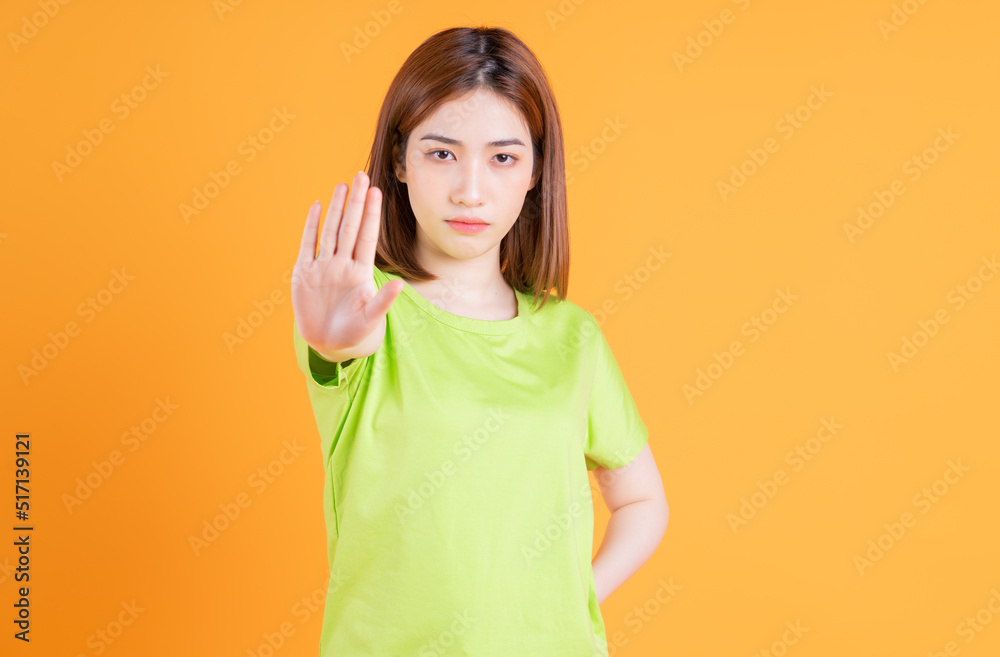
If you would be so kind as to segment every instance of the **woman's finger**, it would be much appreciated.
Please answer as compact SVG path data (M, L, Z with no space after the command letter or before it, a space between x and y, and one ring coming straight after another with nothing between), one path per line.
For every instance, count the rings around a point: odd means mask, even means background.
M346 183L337 183L326 216L320 240L320 251L316 258L331 258L336 249L337 245L337 237L341 215L347 191Z
M348 257L353 257L355 243L366 199L368 186L368 177L363 171L359 171L355 177L337 234L337 245L334 253Z
M311 263L315 258L319 218L321 207L318 199L309 209L308 211L299 251L297 262L300 266L305 266Z
M373 267L380 225L382 205L382 197L381 190L376 187L370 187L368 192L360 228L358 232L355 249L355 259L360 263Z

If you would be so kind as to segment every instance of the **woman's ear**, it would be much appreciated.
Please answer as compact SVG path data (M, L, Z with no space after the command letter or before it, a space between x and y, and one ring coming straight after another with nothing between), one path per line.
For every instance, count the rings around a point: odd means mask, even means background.
M406 183L405 176L405 142L394 145L391 152L395 174L398 181L404 184Z

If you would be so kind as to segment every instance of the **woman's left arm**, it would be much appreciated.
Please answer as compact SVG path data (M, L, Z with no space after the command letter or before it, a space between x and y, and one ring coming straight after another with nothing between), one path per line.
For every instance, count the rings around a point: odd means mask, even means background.
M660 474L647 443L638 456L625 466L611 470L599 467L594 470L605 503L611 514L602 542L592 562L598 603L602 603L611 593L617 589L651 557L664 536L669 516L669 511Z

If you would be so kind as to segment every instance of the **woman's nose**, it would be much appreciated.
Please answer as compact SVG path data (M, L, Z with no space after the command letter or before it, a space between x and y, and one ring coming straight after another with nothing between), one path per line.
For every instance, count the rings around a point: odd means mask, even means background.
M470 159L460 165L457 169L457 177L453 193L453 202L468 205L480 205L483 201L483 171L478 163Z

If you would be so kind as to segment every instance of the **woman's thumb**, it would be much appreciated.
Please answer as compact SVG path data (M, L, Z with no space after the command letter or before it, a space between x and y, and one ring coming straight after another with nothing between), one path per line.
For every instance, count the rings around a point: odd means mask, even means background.
M388 310L396 298L401 292L405 286L405 282L398 279L393 279L382 286L377 293L367 304L365 309L367 317L374 318L379 318L387 313Z

